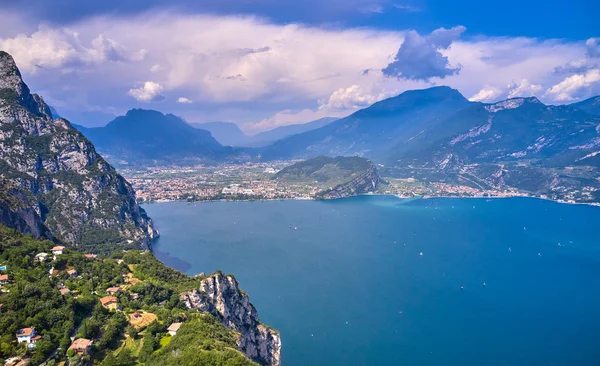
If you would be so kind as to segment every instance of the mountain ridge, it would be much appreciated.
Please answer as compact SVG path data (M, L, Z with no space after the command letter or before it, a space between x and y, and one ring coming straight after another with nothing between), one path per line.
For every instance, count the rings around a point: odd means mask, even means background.
M0 187L5 197L13 198L3 200L4 224L14 228L19 228L36 236L50 236L66 243L103 251L110 247L148 247L152 239L158 235L151 220L137 203L132 187L96 151L93 145L64 118L53 119L50 109L40 96L32 93L24 82L12 57L7 52L0 52L0 179L4 182Z

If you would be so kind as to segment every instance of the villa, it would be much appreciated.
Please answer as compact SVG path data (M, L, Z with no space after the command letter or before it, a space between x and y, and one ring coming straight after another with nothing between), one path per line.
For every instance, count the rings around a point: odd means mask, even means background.
M74 340L70 347L68 349L73 351L79 355L87 355L89 352L94 341L83 338L79 338L79 339Z
M32 342L32 338L36 337L36 332L35 328L24 328L17 331L16 335L18 343L22 343L25 342L29 344Z
M5 285L9 283L9 278L7 274L3 274L5 275L0 275L0 286Z
M118 310L118 300L116 297L112 296L107 296L102 298L101 297L100 301L103 307L109 310L114 310L114 311Z

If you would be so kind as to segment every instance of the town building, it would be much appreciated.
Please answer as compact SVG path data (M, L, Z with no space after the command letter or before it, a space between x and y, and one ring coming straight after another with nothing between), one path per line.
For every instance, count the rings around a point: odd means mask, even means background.
M121 292L121 289L118 287L111 287L106 289L106 293L108 293L110 295L114 295Z
M97 259L97 255L95 254L85 254L85 257L88 259L93 259L93 260Z
M36 332L35 328L24 328L17 331L16 335L18 343L21 343L25 342L29 344L31 343L32 339L32 338L36 336Z
M9 276L6 274L2 274L4 275L0 275L0 287L9 283Z
M68 271L67 269L67 273L70 277L74 277L78 276L78 274L77 270L73 269L69 269Z
M114 311L118 310L118 300L116 297L112 296L108 296L101 298L100 301L103 307L109 310Z
M54 256L58 255L62 255L64 252L65 247L63 246L56 246L51 249L52 253Z
M167 329L168 333L172 336L175 336L180 327L181 327L182 323L172 323Z
M67 288L63 288L59 290L62 296L66 295L71 294L71 290L70 290Z
M44 262L47 258L48 257L48 253L42 252L43 253L38 253L35 257L36 260L40 262Z
M77 354L80 355L87 355L89 352L94 341L83 338L79 338L79 339L74 340L70 347L67 349L72 350Z

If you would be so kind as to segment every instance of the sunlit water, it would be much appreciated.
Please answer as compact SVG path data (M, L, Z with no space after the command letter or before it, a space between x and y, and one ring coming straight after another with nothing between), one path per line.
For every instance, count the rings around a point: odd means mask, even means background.
M167 203L144 205L162 233L154 247L158 257L167 264L191 274L221 270L234 274L257 308L262 321L282 331L284 366L328 365L600 365L600 208L562 204L532 199L439 199L404 201L394 197L366 196L329 202L293 201L185 203Z

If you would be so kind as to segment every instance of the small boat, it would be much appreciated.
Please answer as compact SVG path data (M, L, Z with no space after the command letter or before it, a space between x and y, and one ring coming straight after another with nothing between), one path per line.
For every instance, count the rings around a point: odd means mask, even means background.
M486 282L484 281L483 280L482 286L485 287L486 286Z
M463 290L464 288L463 284L462 286L461 284L460 289Z
M422 256L423 256L423 252L420 252L419 255Z
M508 250L511 251L512 251L511 247L509 247Z
M294 230L297 230L297 226L294 226Z

